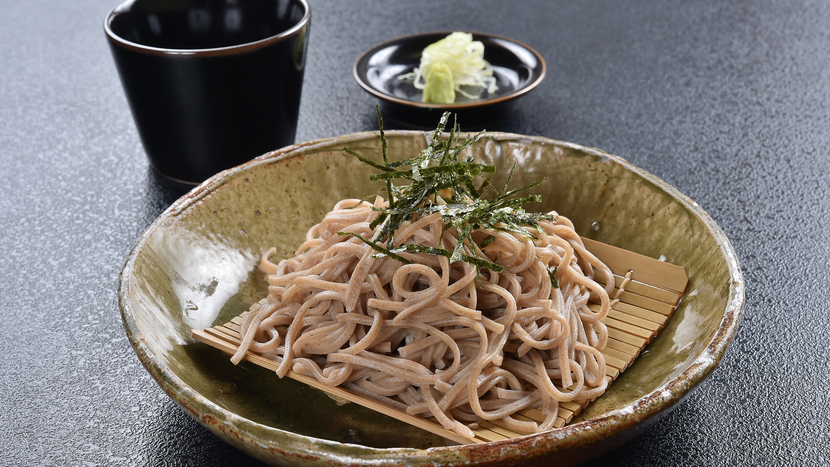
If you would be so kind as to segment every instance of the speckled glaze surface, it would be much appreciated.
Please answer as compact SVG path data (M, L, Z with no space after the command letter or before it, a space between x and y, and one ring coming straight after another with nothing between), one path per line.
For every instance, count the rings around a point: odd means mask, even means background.
M246 363L234 368L225 355L189 338L191 328L205 328L231 319L265 294L265 285L256 267L260 253L275 245L278 257L290 257L310 226L319 221L338 199L367 196L377 190L367 182L371 169L341 152L344 146L379 160L380 146L376 131L316 141L284 148L214 176L173 204L145 232L129 255L120 277L118 295L125 329L142 363L170 397L218 436L247 453L274 465L420 465L425 463L447 465L574 465L598 456L621 445L661 418L715 369L737 329L744 302L744 282L731 244L713 220L695 203L660 180L620 158L597 150L538 137L491 132L473 148L473 156L495 165L502 178L515 161L518 167L512 183L520 186L545 176L546 182L536 190L545 200L533 210L554 210L570 218L582 235L683 266L691 280L685 296L669 324L631 367L569 427L503 442L448 447L443 440L352 404L341 406L320 392ZM406 157L423 148L427 139L422 132L392 131L387 133L391 157Z

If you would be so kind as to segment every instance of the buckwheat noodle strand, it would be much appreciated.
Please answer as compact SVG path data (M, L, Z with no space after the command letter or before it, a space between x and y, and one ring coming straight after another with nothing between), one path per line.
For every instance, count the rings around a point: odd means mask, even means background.
M590 400L605 392L607 383L602 352L609 335L602 321L608 312L614 281L609 269L586 250L569 219L559 216L538 222L540 229L527 228L537 239L510 232L481 230L472 233L477 245L490 235L495 239L476 253L506 268L500 272L477 268L466 262L451 263L446 257L414 252L399 253L412 264L381 256L358 238L337 234L344 231L372 239L376 232L369 225L387 203L379 197L372 203L352 199L340 200L321 222L310 229L294 257L273 263L274 248L264 253L259 267L267 276L269 295L252 306L241 322L242 343L232 360L236 365L249 350L277 361L280 378L290 370L314 378L327 385L340 385L413 414L434 418L446 428L472 438L471 424L484 420L496 421L517 432L532 433L552 428L560 402ZM453 251L458 241L455 229L445 229L438 212L403 223L395 233L395 246L414 244ZM539 423L515 416L518 411L535 408L541 410L545 419ZM589 299L600 304L598 312L588 308ZM601 278L608 286L602 287L594 278Z

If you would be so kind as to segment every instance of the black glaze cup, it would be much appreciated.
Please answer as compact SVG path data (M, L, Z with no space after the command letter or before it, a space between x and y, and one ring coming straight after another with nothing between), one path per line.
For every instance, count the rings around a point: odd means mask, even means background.
M129 0L117 6L106 18L104 28L139 135L152 167L171 182L189 185L196 184L223 170L240 164L269 151L293 144L296 132L311 13L307 0Z

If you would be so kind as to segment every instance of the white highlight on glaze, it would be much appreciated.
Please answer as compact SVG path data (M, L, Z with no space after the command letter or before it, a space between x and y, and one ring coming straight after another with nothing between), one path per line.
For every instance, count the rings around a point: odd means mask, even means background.
M705 367L710 365L715 362L715 358L713 354L707 349L697 358L696 363Z
M132 286L129 291L129 300L132 304L132 313L137 324L144 322L152 322L152 326L141 326L142 339L149 343L150 348L159 349L166 353L173 349L174 345L184 344L184 339L177 333L170 333L169 329L176 329L177 325L171 317L163 300L154 286L137 271L144 268L134 266L122 272L131 278Z
M686 295L686 305L683 318L679 323L672 337L673 341L673 345L671 349L671 353L679 353L691 347L697 340L696 338L705 324L706 319L704 315L698 311L693 300L698 293L698 289L695 289Z
M225 303L239 291L239 284L247 279L249 272L255 269L259 259L258 256L246 254L238 249L229 247L216 238L206 238L189 231L183 231L176 235L158 235L151 238L152 246L164 264L163 268L171 272L177 277L171 277L171 288L178 299L183 323L193 329L202 329L211 327Z
M520 139L515 142L508 142L507 146L510 153L516 161L518 166L526 170L528 169L532 169L534 163L538 163L542 161L545 156L545 149L539 146L532 144L532 141Z

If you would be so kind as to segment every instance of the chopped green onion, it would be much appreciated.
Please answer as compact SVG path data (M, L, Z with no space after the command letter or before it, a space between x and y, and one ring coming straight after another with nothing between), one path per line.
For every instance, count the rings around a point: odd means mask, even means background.
M474 41L471 33L454 32L446 37L426 47L422 52L419 66L413 72L402 75L399 79L412 80L415 88L423 90L422 101L440 104L451 104L455 102L457 93L471 99L478 99L485 89L490 95L498 89L492 66L484 58L484 45L479 41Z

